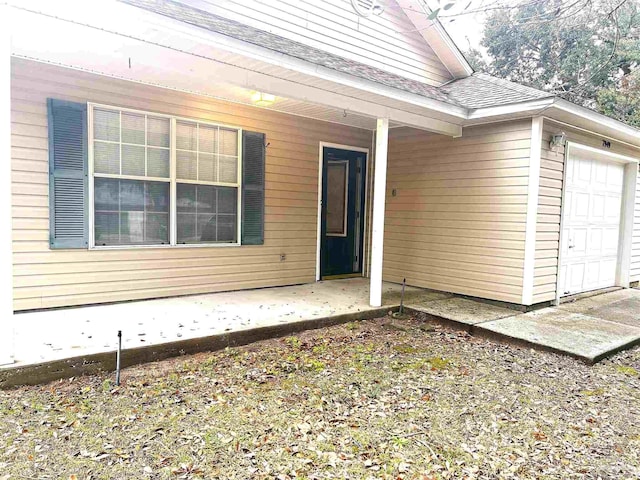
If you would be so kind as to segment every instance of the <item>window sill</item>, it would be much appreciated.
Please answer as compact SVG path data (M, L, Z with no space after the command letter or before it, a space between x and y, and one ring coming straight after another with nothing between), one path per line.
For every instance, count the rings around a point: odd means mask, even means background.
M220 243L218 244L186 244L168 245L170 244L162 245L125 245L103 246L95 246L89 247L89 250L98 250L102 251L107 250L127 250L150 249L169 249L200 248L219 248L238 247L243 246L239 243Z

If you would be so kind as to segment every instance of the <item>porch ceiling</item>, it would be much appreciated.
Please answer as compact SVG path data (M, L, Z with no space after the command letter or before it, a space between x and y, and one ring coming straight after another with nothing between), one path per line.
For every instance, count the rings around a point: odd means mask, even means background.
M12 8L13 40L12 55L137 82L243 103L251 104L250 95L257 90L275 95L279 98L269 109L374 130L376 118L389 118L391 126L405 125L453 136L461 136L461 118L441 111L426 109L433 101L398 90L380 91L374 82L351 78L347 75L326 71L300 60L294 69L282 55L275 59L251 50L244 51L245 46L236 41L117 2L90 3L72 1L53 4L35 0L26 0Z

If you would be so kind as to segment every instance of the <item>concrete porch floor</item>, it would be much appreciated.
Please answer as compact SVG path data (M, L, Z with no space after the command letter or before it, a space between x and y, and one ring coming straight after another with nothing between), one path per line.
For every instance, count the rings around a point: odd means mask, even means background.
M399 305L401 285L385 283L383 287L383 307L369 307L369 280L362 277L294 286L210 294L16 314L14 337L15 363L0 367L0 387L28 383L38 383L67 376L114 368L118 329L123 332L123 366L250 342L312 328L327 326L348 321L382 316ZM640 342L640 290L626 289L586 298L570 303L526 313L446 293L407 287L405 297L406 310L424 313L428 318L462 327L474 334L489 336L571 355L591 363L621 349Z
M105 352L114 352L117 348L117 331L122 330L122 350L260 328L352 314L356 316L381 309L369 306L369 280L362 278L318 282L312 284L218 293L42 311L19 313L15 315L14 343L15 363L0 368L9 368ZM383 314L392 306L399 304L401 287L395 284L385 283L383 289ZM420 289L407 287L407 293L416 294Z

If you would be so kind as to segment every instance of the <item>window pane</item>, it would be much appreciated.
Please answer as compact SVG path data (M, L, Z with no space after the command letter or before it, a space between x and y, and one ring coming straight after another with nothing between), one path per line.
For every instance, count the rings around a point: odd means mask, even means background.
M177 218L177 229L178 235L177 242L181 244L185 244L198 243L199 240L196 234L196 225L197 215L195 214L180 213Z
M216 175L216 171L215 158L213 154L209 154L199 153L198 158L198 180L209 182L213 182L217 180Z
M122 175L145 176L145 146L127 145L122 145Z
M199 152L212 154L217 153L217 127L210 126L201 124L198 129L199 131L199 139L198 150Z
M149 117L147 119L147 144L151 146L166 147L170 147L170 122L168 118Z
M219 133L220 139L220 148L219 153L223 155L238 156L238 134L237 130L233 130L221 128Z
M168 223L169 219L169 215L164 213L145 213L145 243L149 244L160 243L168 243L168 237L169 227Z
M199 242L217 242L216 229L216 216L213 214L206 213L208 214L197 214L197 232L199 236Z
M95 245L169 244L169 183L99 178L95 178Z
M120 244L144 244L144 212L140 211L120 211Z
M122 142L127 143L131 143L143 145L145 144L145 115L122 112L121 116L122 128Z
M236 242L237 227L236 226L236 216L224 215L218 215L217 234L217 240L220 242Z
M109 213L111 212L102 212L96 211L94 219L95 225L95 245L116 245L120 244L119 213L117 212Z
M177 198L176 207L178 212L190 212L195 214L196 210L196 185L186 184L177 184L176 188L177 194Z
M218 181L226 183L238 183L237 179L238 175L237 169L238 165L238 157L231 157L220 155L219 158L219 174Z
M145 210L148 212L168 212L169 208L168 183L160 182L145 182Z
M197 186L197 202L196 204L198 213L216 213L217 197L217 189L214 187L201 186Z
M96 212L101 211L105 212L109 211L116 212L119 210L119 184L117 180L103 179L96 179L94 193L94 201Z
M196 124L184 122L177 122L176 129L176 148L184 150L190 150L195 151L197 147Z
M237 205L237 189L230 187L217 187L218 197L218 213L223 214L235 214Z
M117 111L105 110L96 108L93 113L94 131L94 139L120 142L120 113Z
M176 170L177 178L181 179L190 180L197 180L197 161L196 152L190 152L177 150L176 153Z
M96 173L111 174L120 174L120 145L118 144L100 142L96 141L94 144L94 170Z
M168 178L170 174L170 151L167 149L153 148L149 147L147 150L147 176L154 177Z
M329 161L327 165L327 181L326 222L326 234L333 235L342 236L346 235L345 227L346 223L346 205L347 199L345 195L347 182L348 170L348 165L346 161Z
M202 185L177 184L177 238L179 243L237 242L237 188Z

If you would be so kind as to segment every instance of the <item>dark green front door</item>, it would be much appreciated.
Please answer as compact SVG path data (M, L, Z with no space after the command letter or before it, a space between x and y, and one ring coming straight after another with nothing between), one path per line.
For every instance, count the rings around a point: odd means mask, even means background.
M321 242L321 277L362 273L363 233L364 191L365 183L366 153L335 148L324 147L323 158Z

